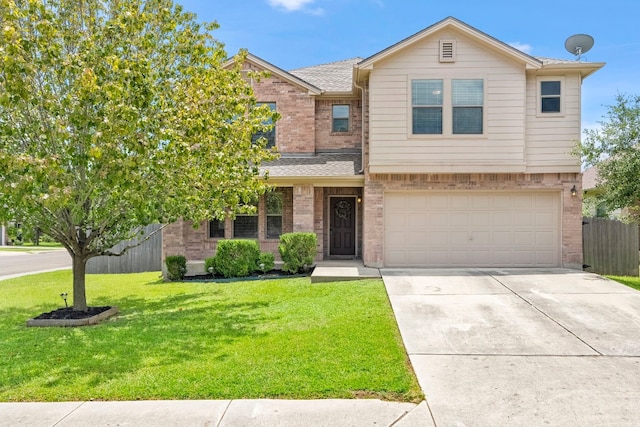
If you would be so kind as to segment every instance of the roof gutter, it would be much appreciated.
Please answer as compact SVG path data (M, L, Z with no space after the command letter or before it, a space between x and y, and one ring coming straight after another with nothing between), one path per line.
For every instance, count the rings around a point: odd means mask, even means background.
M363 83L363 86L358 85L357 80L356 82L355 78L353 83L355 87L361 90L362 96L362 105L361 109L362 113L361 124L361 168L358 172L358 174L363 174L365 167L365 125L366 121L365 119L366 97L366 83Z

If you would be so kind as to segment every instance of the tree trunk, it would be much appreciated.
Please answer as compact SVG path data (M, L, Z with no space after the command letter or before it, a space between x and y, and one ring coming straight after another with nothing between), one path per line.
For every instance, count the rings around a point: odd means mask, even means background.
M87 311L88 308L86 300L85 275L86 265L86 259L82 256L76 255L72 255L73 263L73 311Z

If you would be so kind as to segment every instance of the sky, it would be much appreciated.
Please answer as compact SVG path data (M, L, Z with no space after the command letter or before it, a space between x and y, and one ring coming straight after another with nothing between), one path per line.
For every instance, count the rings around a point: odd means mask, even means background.
M215 21L221 26L213 35L223 43L230 57L242 48L284 70L288 70L358 57L366 58L449 16L454 17L483 32L534 56L572 60L576 57L564 49L565 39L575 34L589 34L596 40L593 48L582 56L583 61L606 63L605 67L584 80L582 95L582 128L597 128L599 121L605 120L608 106L614 105L617 94L640 95L640 0L538 0L534 2L522 2L511 0L312 0L175 0L187 11L195 13L200 21Z

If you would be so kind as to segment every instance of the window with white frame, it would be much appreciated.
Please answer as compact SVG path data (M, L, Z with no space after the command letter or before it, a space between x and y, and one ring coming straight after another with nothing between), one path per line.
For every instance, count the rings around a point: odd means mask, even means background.
M412 134L442 134L443 108L443 80L433 79L425 80L413 80L411 89L412 93Z
M411 81L412 111L412 135L482 135L484 131L484 88L485 84L483 79L415 79Z
M562 85L560 80L544 80L540 82L540 113L561 113L561 93Z
M461 79L459 80L452 80L452 134L483 134L483 91L484 81L481 79Z

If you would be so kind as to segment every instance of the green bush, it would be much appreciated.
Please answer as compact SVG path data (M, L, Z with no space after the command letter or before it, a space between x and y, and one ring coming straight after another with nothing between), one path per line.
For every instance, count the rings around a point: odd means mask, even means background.
M283 261L283 270L294 274L304 271L305 267L312 265L316 254L317 238L316 233L287 233L280 236L280 243L278 248Z
M215 257L210 257L205 259L205 272L208 273L215 273Z
M246 276L257 270L257 264L260 254L260 250L257 242L252 240L246 240L239 239L235 240L223 240L219 241L214 262L215 271L227 278L232 277L241 277Z
M167 269L167 278L172 281L177 281L183 279L185 275L187 270L186 265L186 257L182 255L177 255L173 256L168 256L165 258L165 262Z
M273 270L275 266L275 256L271 253L264 252L260 254L259 259L257 263L257 269L264 273Z

